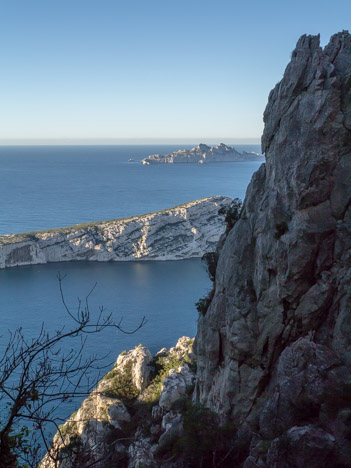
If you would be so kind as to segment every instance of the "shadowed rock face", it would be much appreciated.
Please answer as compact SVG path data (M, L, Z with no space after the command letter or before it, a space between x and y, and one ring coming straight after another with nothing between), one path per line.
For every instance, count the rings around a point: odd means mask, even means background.
M320 47L319 36L301 36L283 78L271 92L264 116L265 128L262 140L262 150L266 155L266 161L254 175L248 189L241 217L229 233L220 254L216 273L215 294L206 315L200 318L196 340L198 369L195 399L221 414L223 419L234 420L240 428L239 435L246 446L251 442L251 453L244 466L302 466L309 459L309 466L333 466L334 461L344 466L350 466L351 400L351 176L351 36L347 31L334 35L324 50ZM288 464L286 452L298 445L300 449L296 453L300 464ZM254 450L262 440L268 441L265 450ZM327 465L318 464L323 457L329 460Z

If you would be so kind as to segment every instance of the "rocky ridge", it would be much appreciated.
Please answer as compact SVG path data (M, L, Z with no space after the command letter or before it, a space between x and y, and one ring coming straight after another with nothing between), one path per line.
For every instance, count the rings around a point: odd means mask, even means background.
M145 165L171 163L169 164L180 163L196 163L203 164L208 163L229 162L252 161L264 161L264 155L253 152L246 152L240 153L234 148L222 143L215 147L210 147L205 144L201 144L189 150L183 149L164 155L154 154L142 159L141 163Z
M220 209L230 205L231 199L220 196L213 196L181 205L170 209L134 217L96 223L83 224L61 229L3 236L0 237L0 268L4 268L22 265L67 261L120 261L143 260L174 260L195 257L201 257L204 253L213 249L224 230L224 215L217 213Z
M98 468L110 466L147 467L168 466L167 461L163 461L163 453L181 435L183 416L175 404L182 399L189 398L194 386L195 374L195 357L192 351L193 339L181 337L175 347L169 349L163 348L153 357L147 348L140 345L134 349L120 354L113 369L100 381L97 387L65 424L61 426L54 439L51 450L41 462L40 468L53 468L58 465L62 468L82 467L92 463Z
M223 421L230 420L238 427L236 448L241 447L243 467L350 467L351 453L351 222L351 35L344 31L333 36L324 50L320 46L319 36L301 36L282 80L271 92L264 115L265 127L261 145L267 160L254 175L248 189L240 218L229 233L219 255L212 302L199 320L195 349L198 359L195 399L218 413Z

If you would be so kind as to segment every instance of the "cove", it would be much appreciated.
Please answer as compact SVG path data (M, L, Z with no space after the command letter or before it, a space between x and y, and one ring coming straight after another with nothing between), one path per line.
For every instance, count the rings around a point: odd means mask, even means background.
M107 313L112 313L116 323L123 317L122 327L129 330L135 328L145 315L147 322L135 335L126 335L111 329L89 337L85 352L101 355L110 354L105 363L113 362L122 350L131 348L141 343L154 352L163 347L173 346L179 337L184 335L195 336L197 313L194 303L207 292L211 285L199 258L176 261L112 262L108 263L90 262L79 262L57 263L19 267L0 271L0 299L2 347L7 343L8 330L12 331L21 326L26 337L35 337L43 321L48 332L63 328L67 329L73 325L61 301L57 273L64 277L63 286L65 299L71 311L75 311L78 303L77 298L84 300L96 283L95 288L89 298L89 305L92 317L96 316L101 305Z

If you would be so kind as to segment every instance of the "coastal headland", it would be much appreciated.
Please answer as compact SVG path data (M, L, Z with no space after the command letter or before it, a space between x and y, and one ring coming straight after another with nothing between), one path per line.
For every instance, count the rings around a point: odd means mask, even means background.
M11 234L0 237L0 268L65 261L98 261L103 262L112 261L155 260L175 260L201 256L205 253L214 249L225 228L224 215L217 212L222 208L230 205L232 199L222 196L212 196L180 205L172 208L156 212L128 218L82 224L56 229L19 234Z

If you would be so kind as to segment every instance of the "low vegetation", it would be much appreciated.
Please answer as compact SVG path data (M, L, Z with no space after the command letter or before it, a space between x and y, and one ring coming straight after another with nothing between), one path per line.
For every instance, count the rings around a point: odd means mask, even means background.
M182 414L183 424L182 435L174 440L170 442L169 446L164 447L158 454L161 459L172 457L183 462L183 466L196 468L217 467L227 467L238 466L237 463L241 457L237 450L234 450L236 439L236 428L232 425L221 425L217 414L201 405L193 405L190 398L183 398L176 403L174 409Z
M206 313L208 309L214 295L214 289L211 289L208 294L204 297L199 299L195 304L195 306L200 315L205 316Z
M154 371L154 376L151 383L147 389L144 393L143 397L143 401L153 404L159 400L161 393L164 379L168 376L171 369L177 369L185 363L189 365L189 367L194 367L196 364L192 362L188 354L184 352L183 356L175 355L160 355L155 358L152 364Z
M219 214L224 215L225 215L226 229L226 234L228 233L239 219L241 215L242 209L242 202L239 198L235 198L229 206L222 207L218 212Z
M125 402L128 402L135 399L139 395L139 391L133 382L132 373L132 361L128 361L125 366L123 370L119 370L115 368L110 371L104 378L104 380L108 380L109 384L107 389L103 391L104 395L111 398L117 398Z

